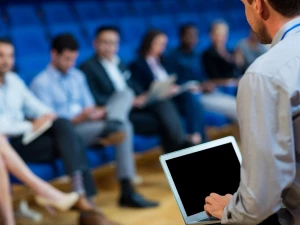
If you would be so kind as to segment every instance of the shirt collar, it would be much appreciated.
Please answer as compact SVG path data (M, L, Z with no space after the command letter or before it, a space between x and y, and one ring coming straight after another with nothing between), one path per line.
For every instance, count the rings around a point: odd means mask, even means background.
M292 20L287 23L282 27L280 29L275 36L272 42L271 47L273 47L277 44L282 40L288 36L296 33L300 31L300 17L296 17L298 18Z
M54 65L49 64L47 68L47 71L51 73L52 77L53 75L55 79L61 79L69 77L70 72L71 68L66 74L63 75L58 69L53 66Z
M103 58L101 58L99 59L101 63L112 64L116 66L118 66L120 62L120 58L116 55L110 60Z

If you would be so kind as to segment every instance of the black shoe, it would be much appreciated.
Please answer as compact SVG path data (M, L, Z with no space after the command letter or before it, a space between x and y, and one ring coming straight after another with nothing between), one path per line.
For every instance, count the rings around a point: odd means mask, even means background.
M123 142L126 136L125 132L121 130L122 126L122 123L118 121L107 121L106 125L104 129L100 138L99 143L104 146L118 145L119 144Z
M119 203L121 207L141 208L151 208L156 207L160 204L157 202L147 200L143 197L140 195L136 193L133 193L133 194L126 196L122 196Z

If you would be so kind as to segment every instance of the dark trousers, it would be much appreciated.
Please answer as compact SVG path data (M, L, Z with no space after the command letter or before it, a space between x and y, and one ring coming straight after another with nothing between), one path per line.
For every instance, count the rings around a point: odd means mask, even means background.
M68 120L62 119L57 119L53 124L53 126L43 134L35 140L27 145L22 145L22 137L17 137L10 140L11 144L24 161L30 163L51 163L58 158L61 158L63 162L64 168L67 174L71 176L75 172L81 171L83 176L83 181L87 197L93 197L96 193L96 188L90 171L89 166L86 155L85 150L78 136L75 134L73 126Z
M185 120L186 124L187 133L189 134L200 133L202 136L204 141L206 141L205 124L204 112L204 108L201 103L199 95L194 93L186 92L174 98L174 102L175 102L181 114Z
M139 134L146 135L155 135L159 134L161 138L163 148L166 153L178 150L184 145L186 139L184 131L182 127L180 116L176 107L172 101L167 100L161 101L151 105L144 109L136 109L131 112L130 119L134 126L135 132Z
M271 216L267 219L261 223L257 225L281 225L279 222L278 216L279 215L275 214Z
M275 214L273 215L258 225L280 225L278 217L278 214Z

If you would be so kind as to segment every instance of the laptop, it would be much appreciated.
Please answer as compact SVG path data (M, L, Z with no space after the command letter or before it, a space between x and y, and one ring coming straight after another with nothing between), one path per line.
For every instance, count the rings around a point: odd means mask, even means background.
M210 142L182 150L162 155L160 161L183 218L186 225L195 224L213 224L220 223L220 220L213 217L208 216L204 210L205 198L212 193L216 193L222 195L233 194L238 190L240 179L241 155L237 144L234 137L230 136Z
M146 104L145 102L145 106L167 98L169 93L170 88L175 84L176 80L176 76L174 75L170 75L167 80L161 81L153 81L149 89L148 94L148 98Z

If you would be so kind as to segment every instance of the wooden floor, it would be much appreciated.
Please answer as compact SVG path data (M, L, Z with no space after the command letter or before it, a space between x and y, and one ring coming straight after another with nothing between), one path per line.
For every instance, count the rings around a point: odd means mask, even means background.
M95 171L94 173L99 191L96 201L99 206L109 218L123 225L184 225L180 212L174 199L159 162L158 158L161 153L160 149L156 149L137 157L137 162L138 174L143 177L144 181L141 185L137 186L137 191L147 197L160 202L160 207L153 209L147 209L137 210L118 207L117 203L119 195L118 184L114 177L115 170L114 165L109 165ZM37 223L23 219L17 219L18 225L73 225L77 225L78 213L74 212L60 213L54 217L32 204L31 207L37 211L42 213L44 218L41 222ZM239 139L236 127L232 128L225 128L221 134L219 129L210 131L210 140L215 139L230 135L234 135L238 139ZM15 203L20 199L24 198L24 196L30 200L32 196L28 195L28 190L24 190L24 187L14 187L14 197ZM66 191L70 190L69 182L56 181L52 183L60 189Z
M114 178L114 170L113 166L109 166L96 172L95 175L100 192L96 199L97 203L108 217L122 225L180 225L184 224L176 203L171 192L160 165L158 159L160 152L159 150L155 150L148 153L138 160L138 174L142 176L144 180L143 184L137 186L137 190L143 195L160 202L160 207L153 209L147 209L137 210L118 207L117 203L118 199L118 184ZM42 222L37 223L23 219L17 219L18 225L29 225L33 224L46 225L70 225L77 224L78 215L76 212L60 213L53 217L46 212L38 208L36 208L34 204L31 204L32 208L43 213L44 218ZM66 184L56 184L62 189L67 189Z

